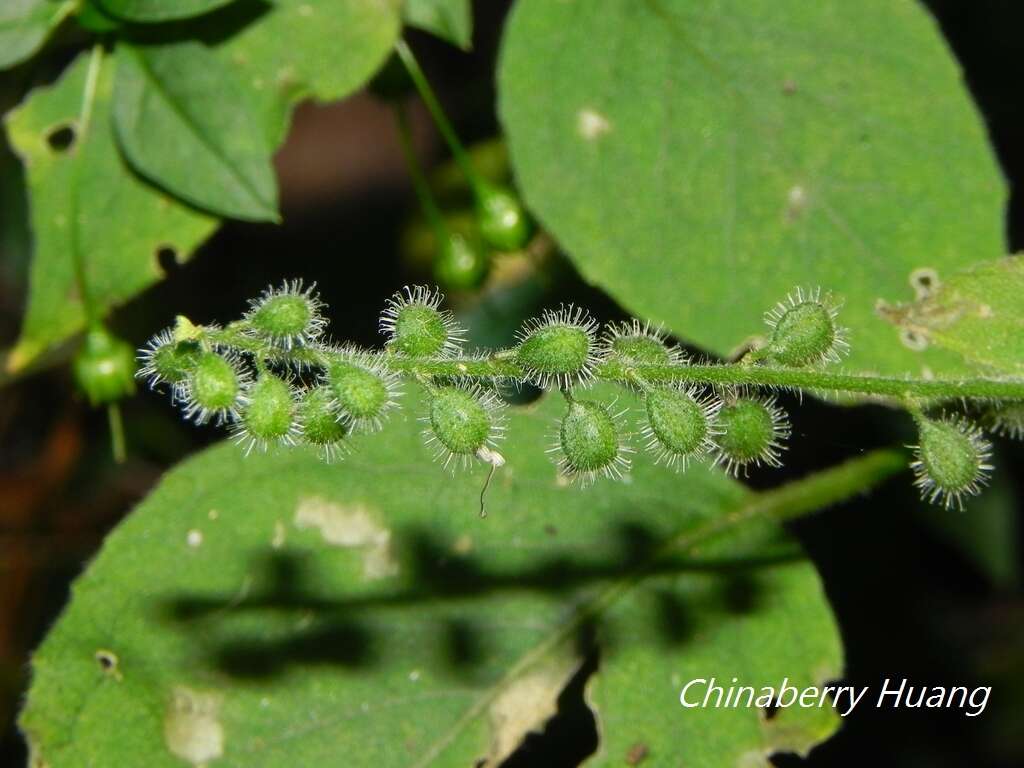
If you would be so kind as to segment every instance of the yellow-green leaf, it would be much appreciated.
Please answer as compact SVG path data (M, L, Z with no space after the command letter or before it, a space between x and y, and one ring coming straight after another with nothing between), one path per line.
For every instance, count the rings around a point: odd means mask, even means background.
M229 443L205 452L168 474L151 496L116 529L74 588L69 605L33 659L33 681L21 722L39 762L51 765L244 766L494 766L555 711L555 699L591 648L601 657L589 687L601 743L591 765L621 766L630 744L645 742L654 764L672 764L683 744L689 765L738 765L783 747L802 751L831 734L839 722L831 708L783 708L768 722L757 708L684 709L679 702L681 684L694 677L743 678L749 685L812 685L842 674L840 640L817 574L770 516L770 505L721 474L697 467L680 475L641 460L631 482L567 489L541 448L565 405L558 396L511 413L507 462L491 483L486 520L476 514L484 467L453 477L432 462L415 417L424 405L414 396L384 433L361 441L353 457L333 466L304 451L248 456Z
M912 283L918 295L917 301L892 305L882 302L878 306L880 315L899 328L898 336L907 348L916 352L927 350L931 345L952 352L967 364L994 373L1024 375L1024 256L1013 256L980 263L968 269L946 275L928 269L914 274Z
M840 320L851 329L850 367L900 375L909 372L962 373L971 367L934 349L918 354L904 348L874 310L876 299L898 294L913 271L925 266L946 274L976 261L1006 254L1003 232L1006 187L956 61L925 6L906 0L642 0L608 0L599 4L519 0L507 23L499 70L500 109L517 178L534 213L562 245L583 274L639 317L665 323L675 334L724 355L764 328L762 315L796 286L821 286L846 299Z
M404 19L407 24L425 30L458 47L467 50L472 46L472 9L469 0L406 0L404 7Z
M76 253L84 265L88 289L99 312L123 302L162 277L157 255L161 249L173 249L177 259L184 262L217 225L215 220L179 204L135 176L120 157L112 133L111 104L114 61L95 58L91 78L89 54L77 59L54 85L35 90L24 104L7 116L6 125L11 144L26 167L34 248L27 310L18 342L6 364L11 373L22 369L42 353L82 328L87 315L76 283L74 261Z
M227 217L255 220L277 219L277 186L271 161L272 148L260 123L250 90L241 86L234 70L201 43L186 41L146 45L122 45L117 48L118 68L114 97L114 124L121 149L132 166L142 174L192 204Z

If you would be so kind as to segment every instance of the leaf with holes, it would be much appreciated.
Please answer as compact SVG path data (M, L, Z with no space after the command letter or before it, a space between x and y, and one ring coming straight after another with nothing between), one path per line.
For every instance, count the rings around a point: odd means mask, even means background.
M878 308L879 314L898 328L905 345L914 350L925 350L931 345L953 353L969 364L997 374L1024 375L1024 256L1014 256L981 263L946 277L931 270L915 275L918 298L915 302L891 305L881 301Z
M899 293L913 270L926 266L944 273L1003 253L1004 183L958 68L931 16L921 4L888 0L728 0L713 5L695 0L609 0L594 14L586 4L520 0L507 23L499 70L500 114L508 136L513 164L529 206L567 251L582 273L639 316L665 323L675 334L724 355L763 328L761 314L797 285L820 285L846 297L841 320L851 328L851 366L899 375L928 365L935 373L962 372L971 366L935 350L918 354L903 347L873 309L878 298Z
M26 60L42 47L49 35L56 26L75 10L77 3L73 0L6 0L0 11L0 69L6 69Z
M278 0L272 5L237 4L197 30L217 43L215 47L224 60L237 67L245 84L252 89L268 137L275 146L283 139L292 107L301 100L310 98L323 101L339 99L362 87L387 59L400 31L400 4L394 0Z
M118 65L114 96L114 124L121 149L132 166L143 175L192 204L227 217L254 220L277 219L277 190L271 159L272 150L247 90L238 83L234 70L200 43L188 41L153 45L119 45L117 52Z
M682 682L698 677L739 678L752 685L814 685L841 674L840 638L815 571L771 516L799 506L798 495L755 495L721 474L697 467L682 476L640 460L631 483L567 489L537 445L545 443L565 402L551 395L533 406L512 410L507 461L490 486L487 519L477 518L477 502L485 467L451 477L432 464L412 415L389 425L385 436L363 440L353 457L333 466L302 450L246 457L230 443L208 450L167 475L153 494L116 529L75 587L68 607L33 659L33 681L21 722L38 760L54 766L206 763L227 766L346 763L378 766L495 766L554 713L556 698L590 652L601 660L588 688L602 742L593 765L621 765L631 745L642 740L659 764L678 759L682 744L689 764L735 765L778 749L806 750L832 733L839 721L831 708L785 708L769 721L756 709L683 709L679 700ZM410 394L403 413L423 411L423 402ZM817 484L842 495L832 477Z
M215 229L216 220L184 207L137 178L123 162L116 147L111 126L111 104L114 62L106 58L89 78L89 56L83 54L53 86L35 90L26 102L7 116L6 125L10 142L26 167L34 247L28 303L19 341L7 360L8 371L20 371L48 349L82 328L86 319L83 300L76 286L74 260L77 255L82 261L91 297L101 312L132 297L162 277L156 254L162 249L171 248L182 262Z
M406 0L403 13L406 24L425 30L466 51L472 46L472 11L469 0Z
M97 0L99 6L113 16L130 21L147 23L162 22L198 16L238 1L236 0Z

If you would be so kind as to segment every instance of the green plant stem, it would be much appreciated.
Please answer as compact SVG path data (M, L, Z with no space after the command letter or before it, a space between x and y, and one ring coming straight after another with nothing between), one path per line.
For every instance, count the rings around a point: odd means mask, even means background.
M79 221L78 200L80 187L79 178L79 170L80 164L78 155L86 142L94 105L99 74L104 54L102 44L97 43L93 46L90 56L79 116L77 123L74 144L69 151L76 154L73 168L69 196L69 249L71 253L77 290L84 308L87 326L93 327L100 322L100 314L89 286L79 236Z
M442 136L448 145L453 156L466 177L475 194L479 195L486 183L476 170L443 109L434 91L411 50L403 40L399 40L395 45L396 52L432 116Z
M976 377L919 379L830 372L818 369L795 369L737 363L627 366L614 361L605 361L594 366L595 379L628 386L640 379L648 385L682 383L729 387L752 386L868 396L891 400L912 411L920 401L966 399L1024 400L1024 380ZM527 371L515 361L514 350L498 350L489 356L448 359L409 358L385 351L369 352L380 356L391 371L410 378L452 377L491 383L528 380ZM278 353L243 332L244 323L233 323L223 330L203 331L208 340L272 359ZM302 359L305 363L325 368L334 353L329 350L307 348Z
M865 395L899 400L975 398L1008 399L1024 399L1024 381L975 377L952 379L910 379L810 370L736 364L692 364L627 367L615 362L607 362L596 365L594 372L596 379L628 385L637 376L649 384L687 383L726 386L741 386L745 385ZM434 376L457 376L493 380L526 379L526 372L511 359L423 360L389 357L388 364L391 369L402 374L416 372Z
M405 104L394 104L394 113L400 141L407 167L420 205L434 233L439 248L449 236L448 228L432 195L426 178L416 155L411 128Z
M107 405L108 423L111 436L112 453L115 463L120 464L124 463L126 456L126 444L124 432L122 415L118 402L113 402Z

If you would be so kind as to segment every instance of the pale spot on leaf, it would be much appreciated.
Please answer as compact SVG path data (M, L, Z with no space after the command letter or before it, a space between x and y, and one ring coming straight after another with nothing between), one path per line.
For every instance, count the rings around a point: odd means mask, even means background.
M198 548L203 543L203 535L201 531L197 529L193 529L188 531L186 538L187 543L190 548Z
M301 529L318 528L326 543L341 547L361 550L363 559L363 572L366 579L377 579L398 574L398 565L392 553L391 531L380 524L365 506L358 504L344 506L329 502L319 497L308 497L300 500L295 513L295 526Z
M589 141L594 140L607 133L611 130L611 125L608 119L602 114L591 108L582 108L577 115L577 129L580 136Z
M199 692L182 686L175 688L164 719L164 737L166 745L171 753L197 766L204 765L224 754L224 730L218 719L221 698L216 694Z
M275 521L274 532L271 542L272 549L280 549L284 546L286 539L286 529L284 524L280 521Z

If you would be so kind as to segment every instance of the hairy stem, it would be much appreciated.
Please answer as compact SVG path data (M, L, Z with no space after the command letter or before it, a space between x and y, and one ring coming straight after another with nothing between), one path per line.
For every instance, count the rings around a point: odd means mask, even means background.
M670 365L628 366L616 361L605 361L594 366L594 378L626 386L634 385L639 381L649 384L687 383L717 386L751 386L849 394L883 398L897 402L901 407L914 409L919 401L969 399L1024 400L1024 380L977 377L920 379L831 372L819 369L800 369L738 363L731 364L685 363ZM488 356L445 359L410 358L385 351L367 352L379 356L389 369L398 374L415 379L446 377L477 380L482 383L529 380L527 372L515 359L514 349L495 351ZM266 345L247 336L233 324L222 330L204 330L210 341L227 344L258 355L267 353ZM334 353L329 350L310 348L304 351L304 362L320 367L326 367Z

